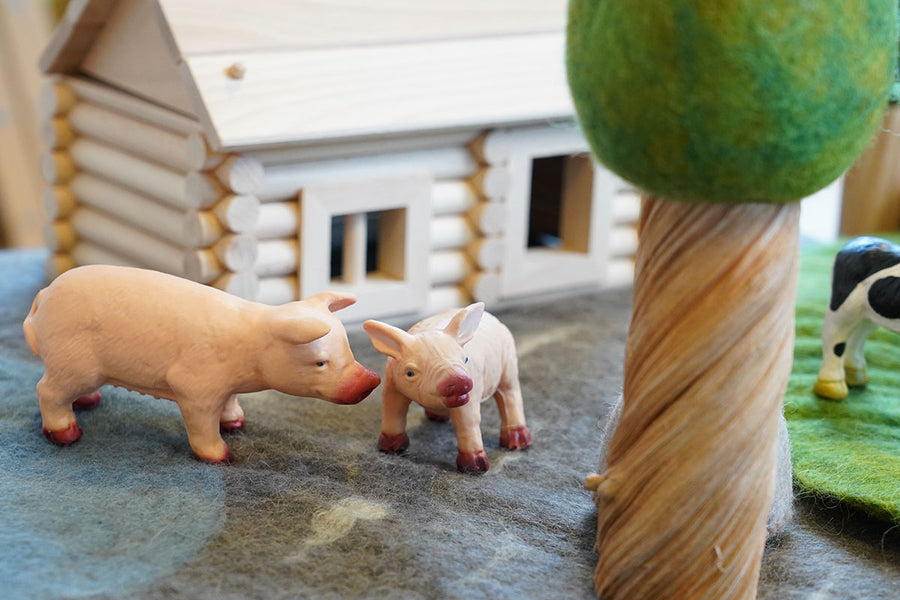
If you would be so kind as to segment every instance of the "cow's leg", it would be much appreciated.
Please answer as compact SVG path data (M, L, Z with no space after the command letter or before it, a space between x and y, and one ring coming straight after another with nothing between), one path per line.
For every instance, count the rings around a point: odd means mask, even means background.
M864 352L864 344L869 335L877 328L876 324L869 320L863 320L848 336L844 362L844 367L846 382L850 387L864 387L868 382L866 363Z
M460 407L450 409L450 417L456 431L458 445L457 468L460 472L477 474L489 470L489 460L483 448L483 443L480 426L481 419L480 404L477 399L481 397L479 390L473 389L470 393L471 400L466 404Z
M219 404L198 402L193 398L188 396L179 399L178 404L184 420L190 445L195 456L202 461L215 464L222 463L230 463L233 457L229 448L222 438L220 432L220 420L222 413L222 407L227 400L223 399Z
M388 376L382 394L382 427L377 446L380 451L390 453L399 453L405 451L409 445L409 439L406 430L407 414L411 400L395 390L391 379Z
M842 307L837 311L828 310L823 321L822 336L822 350L823 358L817 381L814 387L814 393L823 398L835 400L840 400L848 396L848 387L845 379L844 364L849 336L856 327L858 321L851 318L858 315L852 315Z
M510 365L507 369L497 391L494 395L499 410L501 423L500 442L501 447L514 450L527 448L531 443L531 435L525 420L523 402L518 376L517 365Z
M228 433L243 430L246 421L243 410L239 404L236 395L231 395L226 402L224 409L220 418L220 431Z

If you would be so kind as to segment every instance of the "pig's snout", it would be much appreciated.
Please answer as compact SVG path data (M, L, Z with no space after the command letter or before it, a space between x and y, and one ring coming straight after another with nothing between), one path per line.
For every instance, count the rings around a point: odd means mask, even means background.
M466 404L469 400L469 393L473 386L473 381L466 371L459 367L454 367L451 373L446 376L438 385L437 390L442 402L446 407L451 408L462 406Z
M349 376L345 385L340 388L333 400L335 403L345 405L357 404L363 400L381 383L381 379L379 375L357 363L355 366L355 372Z

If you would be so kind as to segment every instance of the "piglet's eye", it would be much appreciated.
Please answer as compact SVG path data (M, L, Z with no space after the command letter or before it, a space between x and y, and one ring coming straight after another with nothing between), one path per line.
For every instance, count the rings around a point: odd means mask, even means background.
M468 363L469 359L468 356L466 356L464 362L464 363Z
M324 361L319 361L315 363L317 365L315 366L321 367L325 366L326 362L326 361L322 360Z
M408 377L412 377L416 374L415 373L412 369L406 371L407 378Z

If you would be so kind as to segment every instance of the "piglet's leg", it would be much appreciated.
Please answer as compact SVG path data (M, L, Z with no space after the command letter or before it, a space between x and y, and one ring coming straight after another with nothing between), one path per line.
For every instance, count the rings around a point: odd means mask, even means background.
M525 420L523 402L518 376L517 367L514 365L509 367L500 387L494 396L498 406L501 421L500 440L501 447L513 450L524 449L531 445L531 435Z
M77 410L89 410L97 407L101 401L101 395L99 391L97 391L80 396L73 402L73 408Z
M231 395L227 401L220 420L220 431L227 433L243 430L246 423L244 413L238 402L236 395Z
M189 399L178 402L185 424L190 445L195 456L202 461L215 464L222 463L230 463L232 459L232 454L229 448L220 435L220 422L221 408L213 406L195 403Z
M450 410L450 418L456 430L458 445L457 468L460 472L477 474L489 470L489 460L484 450L480 427L481 418L480 405L477 401L471 401L467 404ZM481 397L473 394L473 398Z
M407 413L411 400L395 390L389 378L382 393L382 429L378 442L378 450L389 453L397 453L405 451L409 445L409 439L406 431Z
M72 395L57 384L49 374L45 373L36 387L42 419L43 434L53 443L59 445L69 445L80 439L82 435L82 431L78 424L72 408Z

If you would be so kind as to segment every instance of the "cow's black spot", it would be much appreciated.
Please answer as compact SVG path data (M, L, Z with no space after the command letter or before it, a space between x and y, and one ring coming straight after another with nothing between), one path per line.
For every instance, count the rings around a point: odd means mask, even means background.
M833 349L834 353L837 357L842 357L845 351L846 347L846 343L842 342L840 343L835 345Z
M900 246L880 238L863 236L853 239L844 246L838 254L835 260L832 277L832 292L829 306L833 311L840 307L856 286L862 281L876 272L895 265L900 264Z
M874 282L869 290L868 297L869 304L876 313L888 319L895 319L900 318L900 277L895 277L885 277Z

